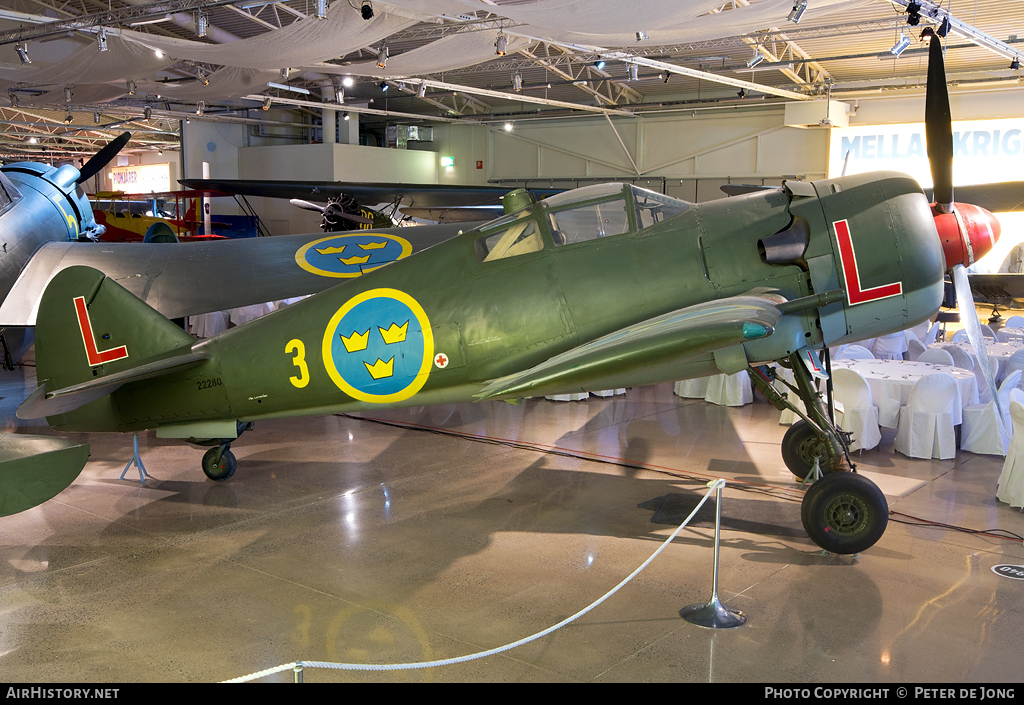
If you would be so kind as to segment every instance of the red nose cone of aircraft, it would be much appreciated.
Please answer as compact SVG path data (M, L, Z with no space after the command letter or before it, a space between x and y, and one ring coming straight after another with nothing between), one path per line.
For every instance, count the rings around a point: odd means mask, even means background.
M1000 236L1001 228L999 221L992 213L983 208L969 204L955 203L953 213L938 213L933 209L935 223L943 248L947 269L952 268L955 264L971 265L993 249Z

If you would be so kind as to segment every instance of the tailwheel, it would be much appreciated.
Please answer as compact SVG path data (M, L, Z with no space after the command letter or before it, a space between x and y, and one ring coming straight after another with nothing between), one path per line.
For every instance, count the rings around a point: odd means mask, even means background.
M819 546L829 552L840 554L858 553L874 545L884 533L888 520L888 506L883 493L874 483L860 475L845 471L831 473L814 482L807 491L802 502L801 513L802 523L810 538Z
M237 465L235 457L228 447L222 446L216 446L208 450L204 455L202 461L202 467L204 472L209 479L216 481L223 481L228 479L233 476Z
M822 475L833 471L831 458L842 459L842 446L829 435L829 440L833 447L833 453L830 452L813 427L802 419L792 425L785 434L782 443L782 457L788 469L800 480L804 480L813 468L816 456L820 458L819 465Z

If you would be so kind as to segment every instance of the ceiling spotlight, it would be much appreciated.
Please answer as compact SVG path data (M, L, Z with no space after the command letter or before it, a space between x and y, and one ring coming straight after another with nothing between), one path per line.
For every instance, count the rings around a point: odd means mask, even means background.
M759 50L755 50L754 56L747 63L747 68L753 68L760 64L765 59L765 55L761 52Z
M787 18L788 21L798 24L800 21L807 8L808 0L796 0Z
M196 36L203 38L207 36L209 23L209 18L205 13L199 12L195 19L196 31Z
M68 112L67 112L64 120L64 124L69 125L73 122L73 115L70 111Z
M909 47L911 43L911 39L904 34L901 29L899 41L890 49L890 53L894 56L898 56Z
M367 21L373 18L374 14L373 8L368 2L364 2L361 7L360 12L362 19L367 20Z
M23 43L19 44L16 44L15 47L16 52L22 64L31 64L32 62L28 55L27 50L27 43Z
M154 50L154 54L157 59L163 59L164 55L162 51L158 49Z
M18 106L19 98L17 94L11 88L8 92L11 107L13 108Z
M667 84L671 75L671 72L666 71L663 75L663 83Z
M319 20L323 20L327 18L327 12L329 5L327 0L315 0L314 5L314 17Z
M634 82L638 80L638 64L630 63L627 67L627 82Z
M379 49L377 59L377 64L378 68L385 68L388 57L388 49L386 44Z
M71 86L65 86L63 90L64 90L64 102L71 103L73 95Z
M272 105L272 98L268 96L264 98L262 106L262 111L269 111Z
M746 92L744 88L742 88L738 91L737 96L738 98L742 99L746 96Z
M104 27L100 27L97 36L97 48L99 52L104 52L108 51L106 35L106 30Z
M1009 67L1012 70L1019 70L1019 58L1020 57L1014 56Z
M379 85L380 88L382 92L386 92L388 90L389 86L386 81L381 81Z
M347 76L342 79L342 86L346 87L346 88L354 86L354 80L351 76Z
M947 35L950 28L950 23L948 15L944 17L942 22L935 32L940 38L945 38Z
M427 87L425 81L421 81L419 88L417 92L417 97L421 98L425 98L426 89Z
M637 42L640 42L648 39L648 35L643 31L640 31L636 32L636 38Z
M144 120L149 121L152 117L152 108L148 105L144 107L143 116Z
M94 124L99 124L101 120L101 117L99 112L94 112L93 118L94 122Z
M338 104L344 104L345 100L345 92L343 87L338 87L335 91L335 99Z
M514 92L521 92L523 87L523 83L522 76L518 69L512 77L512 86Z
M506 55L507 41L506 35L503 34L503 32L499 32L495 43L496 55L501 56Z
M910 1L907 6L907 24L910 26L917 26L920 22L920 17L921 5L914 0Z
M201 100L197 102L196 113L199 116L203 116L205 111L205 101Z
M136 82L131 80L126 83L128 94L131 95L136 95Z
M31 144L37 144L39 140L36 137L32 136L33 137L29 137L28 142Z
M204 71L200 68L197 73L197 80L204 86L208 86L210 82Z
M595 63L595 68L599 70L603 70L606 64L605 60L600 60Z
M343 120L348 121L352 118L347 110L343 115Z
M506 122L504 125L504 130L507 132L511 132L513 129L513 123L511 122Z
M289 77L290 73L290 68L282 68L280 71L280 76L283 81L287 81Z

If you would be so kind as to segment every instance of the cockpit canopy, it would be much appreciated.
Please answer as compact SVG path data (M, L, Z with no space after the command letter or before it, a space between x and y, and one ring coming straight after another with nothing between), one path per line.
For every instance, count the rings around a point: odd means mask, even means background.
M478 261L487 262L541 250L544 246L543 231L547 232L554 247L569 246L591 240L639 231L657 224L690 208L690 203L628 184L618 183L602 183L561 193L495 220L475 230L482 235L475 240L475 253Z

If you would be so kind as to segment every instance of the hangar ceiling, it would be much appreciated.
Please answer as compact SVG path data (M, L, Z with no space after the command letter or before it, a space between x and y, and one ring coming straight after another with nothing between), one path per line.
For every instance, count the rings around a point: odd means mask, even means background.
M314 122L325 107L360 113L361 123L502 122L573 116L650 116L670 112L714 109L726 105L771 105L786 101L822 99L828 92L838 101L888 93L924 92L926 49L917 40L923 28L948 24L946 65L951 91L1017 87L1024 30L1024 3L999 0L937 5L925 0L701 0L655 3L633 0L297 0L270 3L266 0L175 0L153 3L135 0L1 0L0 11L0 158L65 158L87 155L125 128L136 133L129 151L177 149L180 120L273 122L280 112L263 113L263 105L291 106L297 119ZM912 41L898 56L890 52L904 34ZM788 19L806 3L798 24Z

